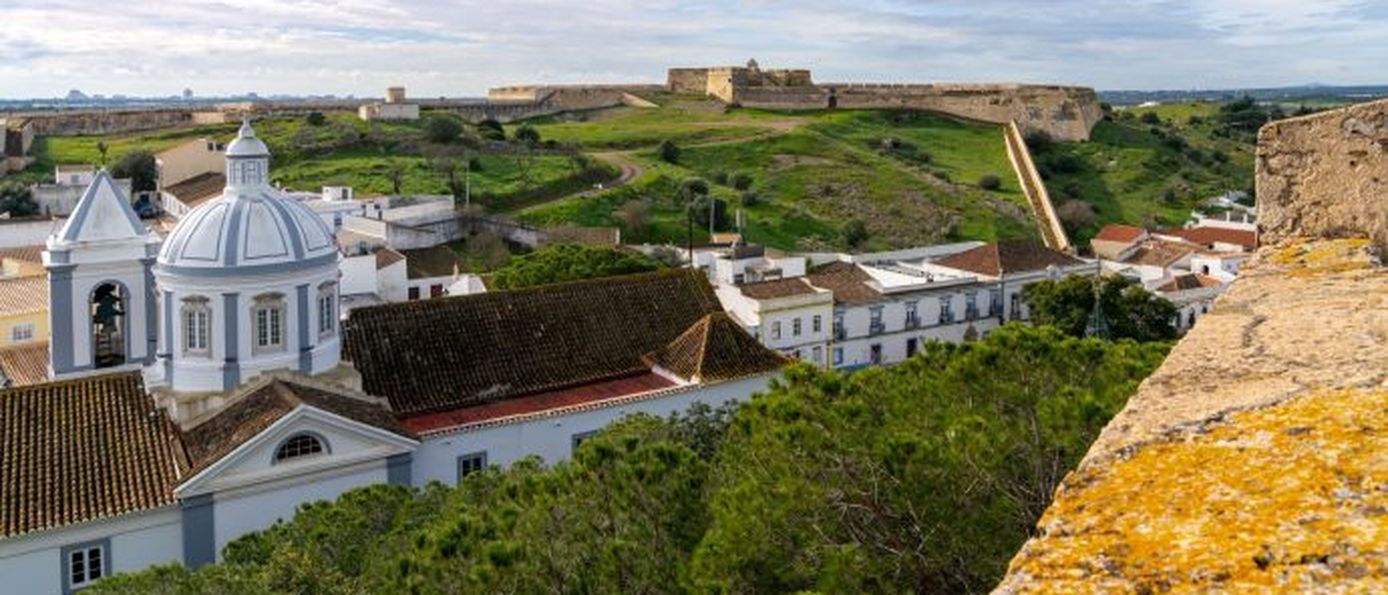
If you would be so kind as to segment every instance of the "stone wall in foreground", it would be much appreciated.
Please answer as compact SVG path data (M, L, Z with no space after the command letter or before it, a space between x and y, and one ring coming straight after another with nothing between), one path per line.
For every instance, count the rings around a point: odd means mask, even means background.
M1013 559L998 592L1388 592L1388 416L1388 269L1381 267L1377 245L1384 233L1383 109L1388 103L1378 102L1271 124L1260 133L1257 177L1262 246L1260 252L1101 433L1078 468L1063 481L1032 538Z

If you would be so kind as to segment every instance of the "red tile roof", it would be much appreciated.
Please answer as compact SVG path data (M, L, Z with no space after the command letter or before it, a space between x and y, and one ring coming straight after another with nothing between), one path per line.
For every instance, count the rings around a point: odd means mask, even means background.
M873 278L856 264L838 261L823 265L812 270L807 276L812 285L832 291L835 303L848 304L873 302L882 299L882 294L870 285Z
M1000 275L1044 270L1051 266L1064 267L1082 264L1085 262L1064 253L1048 249L1035 241L1016 241L991 243L944 257L933 262L936 265L996 277Z
M1256 232L1216 227L1197 227L1195 228L1184 228L1170 229L1159 231L1160 234L1178 237L1190 242L1209 247L1216 243L1231 244L1241 246L1246 250L1250 251L1257 248Z
M676 386L672 380L653 373L647 373L587 384L571 388L541 393L442 412L419 415L404 419L403 424L409 430L420 435L444 429L545 412L552 412L578 406L598 403L612 399L641 394Z
M0 391L0 537L8 537L175 504L174 490L185 467L177 429L144 390L140 372L83 377Z
M1105 226L1094 236L1093 240L1119 242L1132 242L1137 240L1145 233L1144 229L1132 226L1117 224L1110 224Z
M1158 292L1171 292L1194 289L1209 287L1215 287L1225 284L1215 278L1200 274L1186 274L1175 277L1167 283L1157 288Z
M786 357L768 349L748 334L724 312L715 312L704 317L664 347L642 358L649 365L658 366L683 378L703 382L711 382L744 377L785 366L790 362Z
M1151 240L1146 242L1121 261L1126 264L1163 267L1171 266L1183 258L1197 251L1198 246L1176 242L1172 242L1156 240Z
M803 276L790 278L743 284L738 287L742 294L752 299L770 299L800 295L814 294L816 291Z
M200 174L188 179L162 188L162 191L171 194L187 207L191 208L209 199L220 195L226 185L225 174L212 172Z
M722 310L704 274L683 268L665 271L465 296L450 297L353 309L346 324L345 351L362 376L364 392L389 398L393 410L404 415L441 411L569 388L649 371L642 357L664 347L706 315Z
M29 276L6 279L0 279L0 316L4 316L39 313L47 311L49 302L48 279L43 276Z
M0 388L7 388L25 386L47 382L49 354L47 341L34 341L0 348Z
M11 247L0 247L0 260L11 259L34 264L42 264L42 252L46 249L43 244Z

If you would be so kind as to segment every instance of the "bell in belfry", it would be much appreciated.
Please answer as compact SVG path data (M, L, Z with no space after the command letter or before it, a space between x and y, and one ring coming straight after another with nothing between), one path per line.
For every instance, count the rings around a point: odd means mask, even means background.
M121 299L116 293L116 288L111 284L99 286L93 298L96 305L93 322L104 327L113 324L116 318L125 314L121 309Z

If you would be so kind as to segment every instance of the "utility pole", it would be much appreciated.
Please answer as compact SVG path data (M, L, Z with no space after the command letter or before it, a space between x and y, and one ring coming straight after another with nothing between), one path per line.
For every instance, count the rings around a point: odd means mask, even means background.
M693 209L689 208L686 208L687 224L687 246L689 267L694 269L693 228L694 230L693 217Z
M465 208L470 207L470 183L471 161L470 154L464 152L465 182Z

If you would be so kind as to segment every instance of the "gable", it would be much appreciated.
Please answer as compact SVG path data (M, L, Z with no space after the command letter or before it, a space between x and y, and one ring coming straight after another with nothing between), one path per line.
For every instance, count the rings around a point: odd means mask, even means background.
M100 170L85 191L59 234L60 239L70 242L104 241L145 237L149 233L131 207L128 197L118 188L108 172Z

